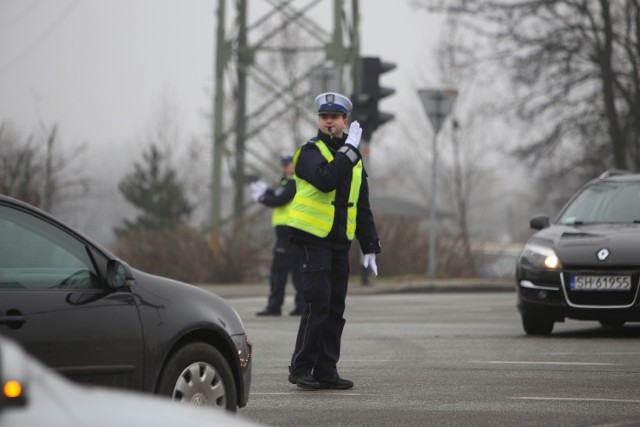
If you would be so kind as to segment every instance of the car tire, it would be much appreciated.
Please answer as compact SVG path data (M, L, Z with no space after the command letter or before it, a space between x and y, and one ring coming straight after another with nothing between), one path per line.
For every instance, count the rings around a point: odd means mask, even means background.
M552 332L554 325L554 321L548 319L532 316L526 315L522 315L522 321L523 327L527 335L548 335Z
M618 328L623 326L627 322L623 320L602 320L598 322L600 323L600 325L607 328Z
M192 343L183 347L171 356L160 376L157 394L169 396L172 400L202 406L209 406L220 409L225 409L230 412L237 412L237 394L233 375L228 363L219 351L210 345L203 343Z

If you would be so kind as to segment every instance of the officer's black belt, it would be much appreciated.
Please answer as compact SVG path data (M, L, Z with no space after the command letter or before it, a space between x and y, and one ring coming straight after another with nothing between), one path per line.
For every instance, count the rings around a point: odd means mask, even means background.
M342 203L337 203L334 201L332 201L331 204L337 207L352 207L354 204L352 202Z

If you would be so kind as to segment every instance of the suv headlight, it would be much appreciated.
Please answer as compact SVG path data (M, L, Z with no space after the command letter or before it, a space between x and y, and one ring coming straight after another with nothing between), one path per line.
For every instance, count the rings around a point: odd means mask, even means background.
M557 270L562 267L561 263L554 250L549 247L537 244L526 244L520 257L520 261L522 265L538 268L552 270Z

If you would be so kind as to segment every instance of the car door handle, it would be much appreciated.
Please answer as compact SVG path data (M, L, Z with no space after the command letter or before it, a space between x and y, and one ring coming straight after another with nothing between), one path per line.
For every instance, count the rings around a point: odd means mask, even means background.
M13 314L9 315L0 316L0 324L4 324L8 325L11 329L17 329L21 327L26 321L26 317L22 315L18 314Z

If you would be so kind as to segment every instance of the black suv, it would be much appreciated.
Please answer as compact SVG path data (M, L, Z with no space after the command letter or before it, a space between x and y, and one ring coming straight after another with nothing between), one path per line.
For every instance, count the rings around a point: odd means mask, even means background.
M638 300L640 272L640 174L631 174L616 171L605 173L598 178L589 182L573 196L561 211L554 223L550 224L548 216L538 216L531 219L530 226L538 231L527 242L517 262L516 276L517 282L518 306L526 334L543 335L552 333L554 322L560 322L567 318L598 321L605 327L619 327L628 321L640 321L640 304Z

